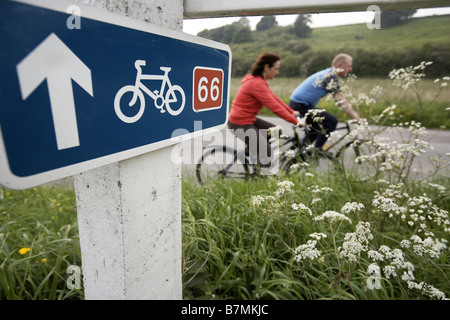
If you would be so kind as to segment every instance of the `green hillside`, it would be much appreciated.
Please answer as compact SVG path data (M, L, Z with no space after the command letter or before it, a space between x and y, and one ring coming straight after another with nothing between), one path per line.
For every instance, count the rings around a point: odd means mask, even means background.
M306 43L317 49L344 48L357 48L375 50L383 50L387 45L389 49L402 50L412 48L419 48L428 43L443 43L450 44L450 16L435 16L437 17L416 18L403 25L397 27L377 30L375 29L371 30L364 24L322 28L313 29L311 37L305 40Z
M389 28L383 28L379 30L367 28L366 24L349 25L336 27L314 28L308 38L298 38L292 31L294 26L277 27L264 31L252 31L242 43L228 41L233 53L233 63L232 76L239 77L247 73L257 56L264 51L274 51L281 55L283 62L283 75L288 77L305 76L330 65L332 57L341 52L347 52L353 56L355 62L354 73L361 77L384 77L394 68L416 65L422 61L433 61L434 65L428 69L428 75L433 77L449 75L450 71L450 15L410 19L405 25ZM208 37L208 33L200 32L199 36ZM224 30L229 32L231 28Z

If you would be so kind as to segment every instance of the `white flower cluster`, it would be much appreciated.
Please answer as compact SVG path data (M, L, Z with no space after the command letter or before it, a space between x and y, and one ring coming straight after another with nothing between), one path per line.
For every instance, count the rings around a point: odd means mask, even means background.
M309 235L311 237L317 240L321 240L323 238L327 238L327 235L323 233L313 233Z
M385 213L389 213L391 217L393 212L397 214L398 215L399 214L401 210L399 206L395 203L394 199L378 195L373 199L372 204L375 207L379 209Z
M295 203L292 204L292 209L296 211L305 212L309 214L311 217L312 213L311 209L307 207L307 206L302 203L297 204Z
M441 300L445 300L446 298L445 294L431 285L428 284L424 282L416 283L413 281L408 281L408 288L411 289L416 289L422 291L422 294L430 297L431 298L435 298Z
M294 250L294 254L296 254L296 256L294 256L294 260L298 262L302 260L307 260L305 259L313 260L320 257L321 254L321 250L316 249L317 241L322 239L327 238L327 235L323 233L313 233L308 236L316 240L308 240L307 243L299 246Z
M392 105L385 109L384 109L380 115L381 116L387 115L389 116L393 116L395 111L397 107L397 105L396 104L392 104Z
M307 243L299 246L294 250L295 255L294 258L295 261L299 262L302 260L307 260L305 259L313 260L320 257L321 253L321 251L317 249L316 248L317 241L315 240L308 240Z
M448 83L449 82L442 82L441 81L441 79L437 78L439 79L435 79L434 82L434 83L438 83L440 82L442 83L440 83L440 87L442 88L447 87ZM445 81L450 81L450 77L443 77L442 80Z
M351 233L346 233L344 238L345 242L338 249L339 253L341 257L346 258L351 262L355 262L360 257L361 253L368 250L368 246L369 240L373 240L373 236L371 230L370 223L361 221L357 224L355 232Z
M385 138L379 137L375 137L370 141L365 141L365 147L369 148L369 153L358 156L355 160L355 163L365 163L377 169L378 172L398 176L403 178L402 174L406 174L404 169L412 160L412 159L425 153L431 148L429 142L418 139L414 139L410 142L399 143L396 141L389 141ZM414 131L414 135L420 135L422 128L413 127L409 130Z
M275 192L276 196L280 196L293 190L290 189L294 186L294 183L288 180L285 181L279 182L277 184L278 188Z
M422 61L419 65L415 66L410 66L406 68L394 69L389 74L389 78L393 80L393 84L396 86L400 86L406 90L410 86L415 84L425 77L424 71L426 67L432 64L432 62L428 62Z
M414 272L414 266L409 262L405 260L404 254L402 250L398 249L392 249L385 245L381 245L378 251L374 250L368 250L368 257L375 261L382 261L386 263L385 267L383 269L384 274L387 280L391 277L397 277L397 270L403 269L403 273L401 279L405 281L410 281L415 280L413 272Z
M430 237L434 237L433 228L437 226L442 227L445 232L450 233L450 221L448 211L441 209L433 203L432 199L425 194L421 196L413 197L407 193L400 190L405 186L401 183L397 185L390 185L383 193L376 192L372 204L375 209L387 214L389 218L397 216L409 226L418 232Z
M285 156L289 159L296 157L296 151L294 150L286 150L284 153Z
M422 256L427 253L431 258L439 257L440 253L441 253L448 248L446 244L447 240L443 239L439 240L428 237L423 240L417 235L413 235L410 239L412 241L406 240L402 240L400 245L404 248L411 248L417 255Z
M305 118L311 117L312 118L314 122L321 123L324 119L324 117L323 116L319 116L326 110L317 108L312 108L314 109L309 109L305 115Z
M257 196L252 196L250 203L254 208L260 209L263 214L268 214L277 213L279 209L280 209L282 205L278 200L276 197L270 195L266 196L256 195Z
M450 223L448 211L441 209L433 204L432 200L425 194L418 197L413 197L409 199L406 204L408 208L408 211L410 219L407 223L411 226L417 226L420 228L418 231L423 233L428 236L433 236L431 229L428 225L432 222L439 226L443 226L446 232L450 233Z
M348 102L353 106L359 106L364 105L369 106L376 103L376 100L368 95L364 93L362 93L357 96L358 97L354 97Z
M261 206L264 202L265 201L265 197L258 195L254 196L252 196L251 201L250 201L253 206L257 207Z
M314 185L309 187L308 186L308 191L309 190L314 194L325 192L333 192L333 189L329 187L319 187L318 185Z
M300 170L301 169L310 167L308 166L310 165L306 162L298 162L291 165L291 167L289 169L290 172L293 173Z
M342 207L341 212L341 213L346 214L348 214L352 212L359 212L363 210L364 209L364 205L362 203L352 202L348 202Z
M426 134L426 128L419 122L413 120L410 122L404 122L394 123L393 126L392 130L395 132L410 134L414 135L416 137L425 136Z
M326 211L320 215L314 218L315 221L319 221L328 220L331 222L340 221L348 221L349 223L353 223L352 222L348 217L343 214L339 213L335 211L329 210L330 211Z

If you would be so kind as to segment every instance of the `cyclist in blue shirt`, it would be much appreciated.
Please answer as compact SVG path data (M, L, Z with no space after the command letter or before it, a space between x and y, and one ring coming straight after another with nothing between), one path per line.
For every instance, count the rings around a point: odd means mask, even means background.
M339 54L333 59L331 67L313 74L301 83L293 92L290 98L289 106L293 109L300 112L301 117L306 117L306 123L312 127L312 139L316 148L321 150L329 134L336 129L338 121L335 116L325 111L321 111L315 108L322 97L330 93L333 97L335 101L349 116L358 121L366 122L352 108L349 102L345 99L341 93L339 83L339 78L346 77L352 70L352 57L346 54ZM317 117L323 118L319 121Z

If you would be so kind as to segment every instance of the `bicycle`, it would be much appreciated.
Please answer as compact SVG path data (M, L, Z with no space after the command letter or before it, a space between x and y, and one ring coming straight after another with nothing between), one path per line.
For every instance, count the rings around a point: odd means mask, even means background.
M334 139L328 139L322 149L315 148L311 138L313 135L312 129L308 126L304 126L304 135L301 137L299 132L294 129L294 136L288 138L283 142L282 147L283 152L281 157L280 164L281 170L287 172L291 170L298 164L305 164L306 166L313 167L318 170L338 169L341 164L348 166L355 159L364 154L368 153L366 140L358 138L345 141L351 132L350 123L346 122L337 127L334 131L335 135L340 131L345 131L342 135ZM351 153L347 151L351 149ZM359 167L360 171L363 167ZM359 161L357 164L360 165Z
M325 150L316 150L312 148L311 138L312 134L310 127L306 126L301 129L295 126L293 127L294 135L284 139L280 146L279 169L282 172L289 173L297 164L304 164L310 167L322 168L327 167L338 168L341 163L350 161L342 158L348 149L353 149L349 157L353 159L368 152L365 146L365 140L356 138L350 141L344 142L344 139L351 133L350 124L347 122L339 126L334 131L346 130L342 136L336 140L327 142ZM196 166L196 176L201 185L209 179L216 178L248 179L259 176L255 161L251 161L247 147L237 150L232 147L224 145L216 146L212 145L203 147L202 156ZM359 170L364 173L364 168L360 166Z
M146 65L146 60L135 60L135 67L137 71L135 85L127 85L121 88L116 94L114 102L114 109L119 119L126 123L133 123L139 120L143 115L145 108L145 98L143 92L149 96L154 100L155 106L163 114L166 110L173 116L177 116L183 111L186 99L184 91L180 86L171 84L168 74L172 69L169 67L160 67L160 70L165 73L162 75L150 75L142 74L142 67ZM128 106L133 109L139 97L140 104L138 110L132 110L136 113L131 116L127 115L132 111L127 110L124 113L121 107L121 103L122 97L127 93L132 93L132 96ZM162 82L160 90L150 91L141 81L143 80L161 80ZM167 90L164 97L163 95L167 85ZM171 106L175 103L175 107Z

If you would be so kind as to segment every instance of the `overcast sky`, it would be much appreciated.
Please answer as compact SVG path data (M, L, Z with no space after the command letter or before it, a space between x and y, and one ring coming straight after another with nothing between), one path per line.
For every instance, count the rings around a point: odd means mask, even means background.
M374 14L373 12L350 12L348 13L329 13L311 14L312 18L312 22L310 26L313 28L350 24L355 24L366 23L372 21ZM241 17L232 17L228 18L220 18L198 19L194 19L184 20L183 27L183 31L190 34L197 35L197 33L205 29L212 29L238 21ZM430 9L419 9L415 15L417 17L435 15L450 14L450 8L432 8ZM297 15L280 15L276 17L279 26L286 26L294 23ZM260 21L261 16L256 17L247 17L250 21L251 30L255 30L256 24Z

